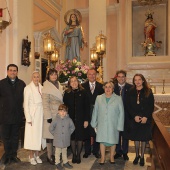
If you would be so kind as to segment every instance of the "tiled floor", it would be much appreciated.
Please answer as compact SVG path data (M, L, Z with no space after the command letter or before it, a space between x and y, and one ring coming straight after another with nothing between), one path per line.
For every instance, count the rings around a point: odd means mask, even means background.
M116 164L114 165L110 164L109 161L109 152L106 152L106 161L104 165L102 166L98 164L99 159L97 159L92 155L85 159L86 158L82 158L82 160L81 164L73 164L73 170L147 170L147 166L151 164L146 162L144 167L142 167L138 165L133 165L133 161L135 156L133 142L130 142L130 152L128 153L129 159L129 161L124 161L123 158L117 159L119 160L115 160ZM20 149L18 152L18 156L22 161L22 163L16 164L12 164L8 166L4 167L4 165L0 165L0 170L56 170L55 166L50 164L46 162L46 157L45 153L42 152L42 154L43 164L34 166L30 165L30 163L28 163L28 158L29 152L23 149ZM1 144L0 149L0 157L3 153L3 148ZM68 158L70 162L72 157L71 154ZM145 158L149 157L149 154L145 154Z

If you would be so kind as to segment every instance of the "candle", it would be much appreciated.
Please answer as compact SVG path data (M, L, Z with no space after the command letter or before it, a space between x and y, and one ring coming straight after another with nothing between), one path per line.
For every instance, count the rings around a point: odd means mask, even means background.
M0 17L4 16L3 15L3 10L4 9L0 8Z

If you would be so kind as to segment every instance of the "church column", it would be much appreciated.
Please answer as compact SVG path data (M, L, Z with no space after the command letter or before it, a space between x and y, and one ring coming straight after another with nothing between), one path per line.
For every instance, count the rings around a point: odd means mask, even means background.
M99 1L93 0L89 0L89 50L95 42L95 37L98 36L100 31L102 31L103 34L106 35L106 1L104 0L97 0ZM104 55L103 63L104 71L104 76L103 74L104 80L107 80L107 73L105 67L106 69L106 55ZM89 60L90 62L90 59Z

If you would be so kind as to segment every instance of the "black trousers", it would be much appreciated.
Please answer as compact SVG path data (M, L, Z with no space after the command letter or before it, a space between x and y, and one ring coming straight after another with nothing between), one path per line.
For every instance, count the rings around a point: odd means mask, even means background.
M91 152L91 139L88 139L84 141L85 153L90 155L91 153L92 152L95 156L95 154L99 154L99 149L100 145L97 141L96 143L96 136L93 136L93 145L92 146L93 148Z
M21 125L22 124L5 124L1 125L1 133L4 146L5 153L4 154L5 158L8 158L17 156L18 145L19 141L19 133Z
M85 153L90 155L91 153L92 152L95 156L95 154L99 154L99 151L100 145L97 141L96 143L96 133L92 127L91 126L90 124L89 127L89 133L92 138L93 136L93 144L92 146L93 148L91 152L91 138L86 139L84 142ZM92 116L94 105L90 105L90 116L91 118L92 117ZM90 117L90 122L91 120L91 119Z
M123 154L127 154L128 152L129 142L130 141L125 138L124 137L124 132L122 131L120 132L119 133L119 142L116 146L116 153L122 155Z

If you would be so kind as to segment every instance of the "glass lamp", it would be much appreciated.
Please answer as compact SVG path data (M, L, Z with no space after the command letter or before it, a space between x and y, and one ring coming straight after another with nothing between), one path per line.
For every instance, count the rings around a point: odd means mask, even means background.
M58 63L59 56L59 52L56 48L54 52L51 56L51 61L54 67L55 68L57 61Z
M46 34L44 39L43 42L44 48L44 52L47 56L48 61L47 72L46 70L47 74L50 68L50 64L51 56L54 52L54 40L51 36L50 32Z
M94 62L98 60L98 57L96 52L96 48L95 47L91 47L93 48L90 48L90 52L91 62Z
M102 32L96 37L96 53L98 54L100 62L98 70L101 78L103 82L103 56L106 52L106 40L107 40L106 36L103 35Z
M107 40L106 36L103 35L102 32L96 37L96 53L100 55L102 55L106 53L106 38Z

